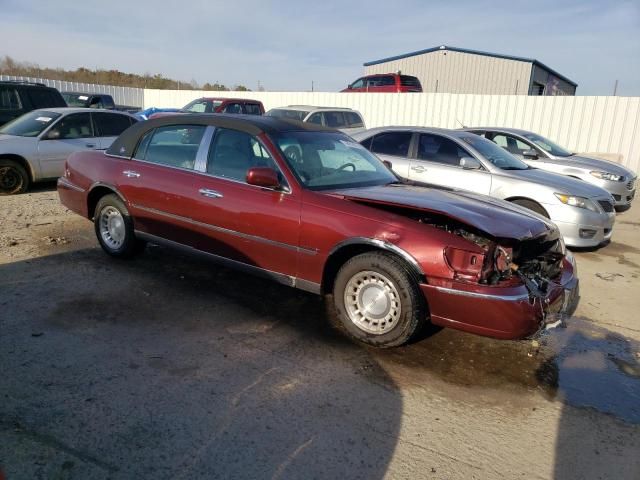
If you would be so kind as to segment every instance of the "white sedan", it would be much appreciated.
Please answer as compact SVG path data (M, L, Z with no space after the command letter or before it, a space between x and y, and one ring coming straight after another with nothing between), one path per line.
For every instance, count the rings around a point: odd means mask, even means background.
M71 153L84 150L104 150L127 128L138 121L128 113L85 108L52 108L31 111L12 121L0 128L0 196L25 192L31 183L56 178L62 175L65 161Z

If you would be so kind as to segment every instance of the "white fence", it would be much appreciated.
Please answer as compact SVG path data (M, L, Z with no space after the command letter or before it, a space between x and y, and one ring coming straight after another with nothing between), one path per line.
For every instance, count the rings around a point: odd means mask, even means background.
M254 92L224 92L144 89L144 107L181 107L193 99L204 96L213 96L251 98L262 101L266 109L294 104L305 105L350 107L361 112L368 127L395 125L411 125L450 128L481 126L501 126L527 129L542 134L573 151L589 153L618 161L640 174L640 97L603 97L575 96L541 97L514 95L488 95L429 93L394 94L390 93Z
M30 77L16 76L0 75L0 81L15 80L42 83L48 86L53 87L61 91L69 91L87 93L101 93L111 95L117 105L122 105L136 107L142 107L144 103L144 89L140 88L93 84L64 81Z

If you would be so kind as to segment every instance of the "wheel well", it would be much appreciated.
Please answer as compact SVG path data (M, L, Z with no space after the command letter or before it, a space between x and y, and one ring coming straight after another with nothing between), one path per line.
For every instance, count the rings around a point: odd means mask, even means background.
M511 197L504 200L511 202L514 202L518 200L523 200L534 204L538 206L541 210L545 212L548 218L548 213L544 207L538 202L530 198L526 197Z
M423 278L422 273L418 271L416 267L407 262L402 256L392 251L372 245L363 243L356 243L343 246L330 255L325 263L322 280L321 289L322 294L332 293L335 279L339 270L347 261L355 256L368 252L379 252L388 254L400 260L406 267L408 271L419 279Z
M87 199L87 213L89 219L93 219L94 214L96 206L100 199L106 195L115 194L119 196L116 191L106 186L97 186L88 193Z
M5 159L12 160L18 163L24 168L29 176L30 183L34 181L34 173L29 163L26 159L18 155L12 154L0 154L0 159Z

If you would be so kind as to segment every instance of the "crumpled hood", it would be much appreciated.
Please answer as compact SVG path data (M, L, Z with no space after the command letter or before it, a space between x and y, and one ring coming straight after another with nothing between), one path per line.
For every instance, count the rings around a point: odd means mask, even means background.
M556 193L560 193L588 198L609 198L610 194L605 190L597 186L575 178L535 168L531 168L526 170L514 170L504 171L504 174L521 180L525 180L552 188Z
M572 155L572 156L564 158L553 160L556 163L568 165L576 164L576 166L589 168L593 170L608 172L618 175L625 175L627 180L636 176L632 171L621 165L614 162L602 159L599 159L577 155ZM545 159L545 161L551 160L552 159Z
M557 234L557 227L545 218L510 203L483 195L464 191L450 191L433 188L399 184L337 190L328 193L339 195L351 200L389 204L418 209L447 216L461 223L466 224L497 238L508 238L518 240L525 240L552 233Z

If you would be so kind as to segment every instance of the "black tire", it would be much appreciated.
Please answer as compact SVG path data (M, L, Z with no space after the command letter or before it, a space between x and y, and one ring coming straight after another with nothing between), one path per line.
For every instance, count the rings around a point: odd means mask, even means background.
M142 252L147 243L135 237L133 222L125 205L117 195L113 194L109 194L101 197L96 206L94 214L94 227L97 238L103 250L111 256L119 258L130 258ZM118 222L122 235L116 239L107 233L103 236L109 216L116 217L113 221Z
M534 201L526 199L516 199L511 201L513 203L519 205L547 218L550 218L548 213L546 211L541 205Z
M13 160L5 159L0 159L0 195L9 195L18 194L26 192L29 186L30 180L29 176L25 168L19 163Z
M377 347L385 348L399 346L408 342L411 338L424 324L428 316L428 311L425 299L418 286L418 280L408 269L405 263L400 259L390 254L382 252L368 252L356 256L347 261L339 270L335 279L331 305L332 321L337 328L350 337L360 342ZM368 271L381 275L392 284L398 294L397 298L400 306L400 311L396 319L389 323L389 330L376 333L369 332L357 325L348 312L345 301L345 289L354 285L353 280L358 276L365 275L365 279ZM355 303L358 296L355 292L352 298ZM376 329L377 323L372 326Z

